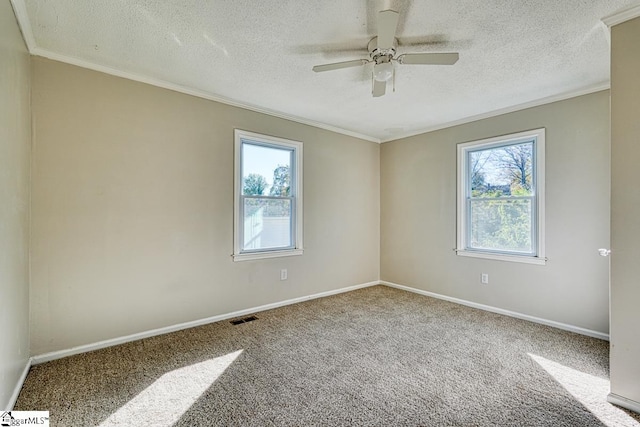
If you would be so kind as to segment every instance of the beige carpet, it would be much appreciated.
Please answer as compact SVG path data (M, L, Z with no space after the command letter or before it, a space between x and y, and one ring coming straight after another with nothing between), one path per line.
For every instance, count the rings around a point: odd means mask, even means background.
M608 346L607 342L382 286L378 286L255 314L259 319L237 325L225 321L47 363L31 368L15 410L50 410L52 426L304 426L308 425L425 426L456 426L640 426L640 417L605 402L608 387Z

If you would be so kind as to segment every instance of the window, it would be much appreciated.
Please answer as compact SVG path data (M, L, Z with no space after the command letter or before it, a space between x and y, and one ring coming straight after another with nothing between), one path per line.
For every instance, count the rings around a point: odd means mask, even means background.
M294 255L301 255L303 251L302 240L302 143L248 132L235 129L235 156L234 261Z
M544 249L544 153L545 129L540 129L506 136L458 144L458 196L457 255L540 264L545 264Z

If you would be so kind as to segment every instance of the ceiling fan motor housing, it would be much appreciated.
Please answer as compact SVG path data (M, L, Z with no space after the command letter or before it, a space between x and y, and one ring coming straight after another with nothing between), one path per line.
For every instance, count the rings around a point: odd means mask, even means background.
M367 47L371 60L376 64L385 63L391 61L395 55L398 44L398 39L394 38L393 46L389 48L383 49L379 49L377 41L379 37L373 37L369 42Z

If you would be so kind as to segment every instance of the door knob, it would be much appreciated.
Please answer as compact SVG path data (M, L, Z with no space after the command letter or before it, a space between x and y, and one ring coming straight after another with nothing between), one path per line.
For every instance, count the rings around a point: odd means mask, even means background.
M605 257L609 256L611 254L611 250L609 249L603 248L599 248L598 251L600 256Z

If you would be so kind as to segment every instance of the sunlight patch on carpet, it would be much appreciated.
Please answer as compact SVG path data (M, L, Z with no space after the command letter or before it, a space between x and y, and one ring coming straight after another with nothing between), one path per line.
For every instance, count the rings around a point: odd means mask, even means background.
M235 360L244 350L239 350L229 354L171 371L161 376L148 387L101 423L98 427L142 425L151 425L159 427L169 427L179 420L197 400Z
M631 427L640 427L640 424L618 407L607 402L607 397L610 387L610 380L585 373L563 365L540 356L528 353L529 356L536 362L573 396L577 400L604 424L610 427L626 426Z

